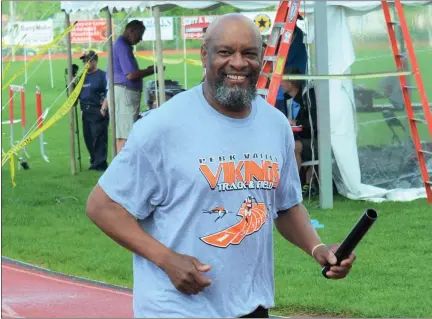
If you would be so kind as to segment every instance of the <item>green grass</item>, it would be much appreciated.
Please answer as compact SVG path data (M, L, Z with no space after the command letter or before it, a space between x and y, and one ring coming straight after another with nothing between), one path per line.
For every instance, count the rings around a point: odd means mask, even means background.
M300 253L295 249L289 248L278 234L276 244L277 313L286 313L328 314L338 316L365 317L430 317L432 313L432 301L428 298L431 281L427 274L430 270L421 270L432 261L431 255L427 253L432 244L428 235L431 209L424 200L410 203L389 203L374 205L380 214L379 219L356 250L357 260L350 276L342 281L326 281L318 275L319 270L317 266L310 262L308 257ZM368 204L346 200L337 200L335 210L327 211L312 210L311 216L317 219L326 226L318 231L324 242L335 242L340 241L358 218L359 214Z
M275 246L276 270L276 308L272 312L283 315L301 314L364 317L432 317L430 266L432 262L432 242L429 229L431 209L424 199L407 203L385 203L375 205L381 216L357 250L357 261L350 277L342 281L328 281L321 276L319 267L307 256L287 243L277 233ZM99 173L87 171L88 156L81 138L84 171L74 176L70 174L68 120L66 116L46 132L46 150L51 162L46 164L40 157L38 140L28 146L30 170L16 172L16 188L11 188L9 164L2 167L2 255L66 273L125 286L132 287L132 261L131 254L111 241L85 217L85 204L89 193L99 177ZM370 203L336 198L334 209L326 211L313 208L313 203L309 204L312 218L318 219L326 227L318 230L324 241L331 243L341 241ZM67 63L61 59L53 61L56 82L54 90L49 87L48 63L44 62L26 86L28 124L35 122L34 89L36 85L40 86L43 93L44 108L52 105L64 88L64 69ZM183 84L183 65L168 65L166 72L168 78L178 80ZM189 86L199 83L202 74L200 67L189 66ZM364 143L375 143L378 133L372 134L365 129L360 131ZM9 135L8 126L2 126L3 150L9 150ZM381 115L375 113L358 113L362 120L372 120ZM50 115L63 103L66 97L62 95L54 105ZM14 63L9 74L17 71L22 63ZM7 104L7 92L2 92L2 105ZM2 120L8 119L8 106L2 113ZM105 69L106 60L101 57L100 66ZM21 129L17 126L15 132L18 140ZM24 82L22 75L14 84ZM431 72L423 72L424 76L430 78ZM199 58L196 54L189 58Z

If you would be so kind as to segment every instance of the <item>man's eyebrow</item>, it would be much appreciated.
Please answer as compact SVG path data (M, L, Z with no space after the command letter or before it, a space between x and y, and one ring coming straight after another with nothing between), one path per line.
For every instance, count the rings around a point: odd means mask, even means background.
M229 46L230 45L215 44L215 49L218 50L225 49L234 50L233 47ZM259 47L255 46L250 46L252 47L247 47L241 50L244 51L259 51L260 49Z
M248 47L243 50L245 51L259 51L260 49L259 47L255 46L251 47Z
M217 50L222 49L228 49L232 50L233 48L231 46L227 45L219 44L215 44L214 46Z

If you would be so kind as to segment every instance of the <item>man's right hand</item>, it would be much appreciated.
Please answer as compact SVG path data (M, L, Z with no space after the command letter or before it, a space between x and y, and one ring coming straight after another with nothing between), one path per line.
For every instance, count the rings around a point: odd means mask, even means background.
M105 117L107 113L106 114L107 110L105 108L101 108L100 111L100 112L103 118L104 117L105 119Z
M153 65L150 66L146 68L147 72L151 73L149 74L151 75L158 72L158 69L156 65L156 67ZM164 65L163 69L165 70L166 68Z
M161 267L169 277L171 281L178 291L188 295L196 295L202 291L203 289L211 284L211 280L205 277L201 272L207 272L211 269L210 265L202 264L197 258L182 254L178 254L173 251Z
M147 71L149 75L151 75L155 73L155 67L152 65L148 67L147 66L146 71Z
M126 78L132 81L144 78L152 75L156 73L157 73L157 67L156 67L152 65L144 69L140 69L134 72L126 74ZM165 65L163 69L165 70Z

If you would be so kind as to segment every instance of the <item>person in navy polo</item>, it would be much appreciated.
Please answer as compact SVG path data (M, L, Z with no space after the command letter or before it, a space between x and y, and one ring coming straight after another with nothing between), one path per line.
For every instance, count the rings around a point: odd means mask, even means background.
M90 170L104 171L108 167L107 159L108 131L109 121L108 110L103 103L106 97L107 89L106 73L98 68L98 55L93 51L89 51L80 57L84 65L89 61L89 68L81 91L79 96L79 100L82 113L83 129L83 133L86 146L90 155Z

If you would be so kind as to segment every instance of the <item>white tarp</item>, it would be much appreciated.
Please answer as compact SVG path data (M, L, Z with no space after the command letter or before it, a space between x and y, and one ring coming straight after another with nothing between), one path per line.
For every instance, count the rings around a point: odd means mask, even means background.
M362 184L356 139L357 135L355 123L356 121L354 111L352 104L354 97L352 81L348 80L333 80L329 82L330 92L330 116L331 138L332 148L335 160L338 167L342 182L343 187L338 183L339 192L351 199L368 199L378 197L382 197L388 192L384 189L380 189L372 186ZM334 6L328 8L329 34L328 40L329 54L329 70L330 74L346 74L350 73L350 68L355 60L355 53L344 7ZM336 33L330 30L338 30Z
M69 14L71 13L75 13L79 11L94 13L99 13L103 9L107 7L112 12L126 10L136 10L143 11L146 7L146 1L142 2L143 1L60 1L61 6L61 10L62 10Z
M156 6L160 7L161 11L167 10L177 6L190 9L194 9L215 8L223 4L228 4L242 10L258 10L267 8L273 6L277 6L279 3L279 1L148 1L147 6L151 7Z
M154 6L159 6L163 11L177 6L190 9L200 9L216 7L222 4L228 4L242 10L259 10L271 7L277 7L280 1L118 1L114 2L110 1L61 1L61 9L68 13L74 13L80 11L93 12L97 13L104 8L108 7L111 12L125 10L138 10L142 11L146 8L150 8ZM371 1L327 1L328 6L340 6L354 10L363 11L372 10L381 5L379 0ZM308 12L313 11L315 1L305 0L298 0L301 4L302 9L305 5ZM406 0L401 2L405 5L422 5L432 0L421 1L411 0Z

